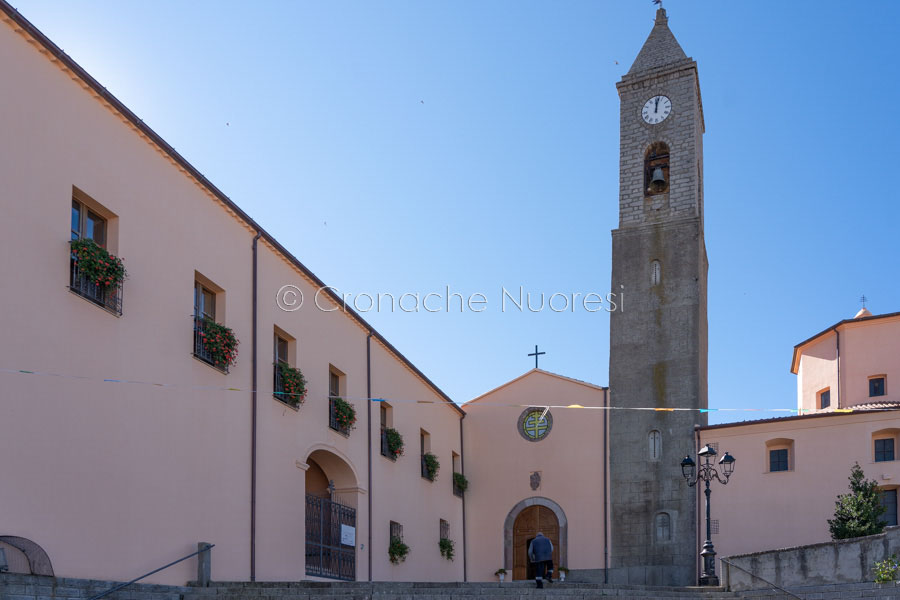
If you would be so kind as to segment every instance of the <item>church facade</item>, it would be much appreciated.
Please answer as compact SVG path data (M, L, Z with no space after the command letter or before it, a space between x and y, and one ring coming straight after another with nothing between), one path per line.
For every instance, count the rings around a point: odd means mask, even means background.
M0 107L8 118L0 146L4 206L14 218L0 220L0 278L18 283L0 313L0 446L5 484L0 485L0 545L12 571L70 577L127 580L210 543L214 580L489 581L532 577L525 549L539 531L554 543L554 563L579 581L689 586L698 580L703 505L697 489L686 486L678 462L708 442L738 457L737 476L715 496L720 506L740 507L740 519L714 512L721 525L713 539L721 556L827 539L822 522L854 459L877 477L896 521L897 472L893 456L900 433L895 386L899 315L856 315L797 346L792 368L798 375L799 418L707 426L707 270L703 210L703 112L696 64L676 42L663 9L630 70L617 85L621 103L619 223L613 233L612 289L627 291L628 308L611 314L609 388L535 369L461 406L457 405L364 319L339 301L313 273L6 1L0 2L0 69L4 83ZM190 560L152 577L151 582L182 584L197 575ZM272 303L287 283L295 297ZM122 256L128 277L108 266ZM299 293L307 299L307 310L291 308Z

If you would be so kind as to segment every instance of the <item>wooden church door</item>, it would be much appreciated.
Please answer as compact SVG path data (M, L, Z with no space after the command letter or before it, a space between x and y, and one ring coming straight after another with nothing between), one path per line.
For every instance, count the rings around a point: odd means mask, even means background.
M553 545L553 561L554 567L559 567L559 522L553 511L543 506L532 506L523 510L516 519L513 528L513 569L512 578L515 580L534 579L534 569L528 558L528 546L540 531L550 539Z

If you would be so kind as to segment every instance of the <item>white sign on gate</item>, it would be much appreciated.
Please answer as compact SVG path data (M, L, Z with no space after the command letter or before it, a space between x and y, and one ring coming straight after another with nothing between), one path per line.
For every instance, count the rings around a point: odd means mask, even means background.
M355 527L350 526L342 524L341 527L341 544L348 546L355 546Z

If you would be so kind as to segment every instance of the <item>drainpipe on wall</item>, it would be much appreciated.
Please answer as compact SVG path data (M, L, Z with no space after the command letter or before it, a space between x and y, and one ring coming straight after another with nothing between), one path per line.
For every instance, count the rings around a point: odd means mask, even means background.
M257 231L252 244L252 305L251 334L251 404L252 408L251 427L251 504L250 527L250 581L256 581L256 558L255 547L256 525L257 433L257 320L258 299L257 294L258 270L258 241L261 235L261 231Z
M367 555L368 567L368 581L373 581L372 568L372 548L373 526L372 508L373 504L372 496L373 492L372 485L372 406L371 371L371 339L373 334L370 330L366 339L367 398L367 418L368 440L368 480L367 484L368 516L368 551Z
M603 501L604 505L603 509L604 519L604 583L609 584L609 553L608 532L610 523L608 489L608 445L609 441L608 422L608 410L603 410L603 417L604 444L603 453ZM609 408L609 390L607 387L604 391L604 406Z
M837 407L838 409L842 408L841 399L842 399L841 388L841 370L840 366L841 361L840 352L840 331L835 327L836 339L836 350L837 380Z
M462 495L462 546L463 568L463 581L467 582L467 560L466 537L466 504L465 491ZM464 475L464 449L463 426L463 422L466 415L465 414L460 417L459 423L460 443L460 473Z

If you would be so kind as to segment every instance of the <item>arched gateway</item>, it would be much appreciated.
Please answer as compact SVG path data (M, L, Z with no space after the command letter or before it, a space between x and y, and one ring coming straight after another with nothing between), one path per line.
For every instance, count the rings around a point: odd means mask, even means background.
M531 497L520 502L509 512L504 525L504 567L511 572L513 580L530 579L534 577L533 569L527 555L528 545L540 531L553 542L553 563L555 567L566 564L567 556L567 520L562 508L555 502L545 497Z
M356 475L348 461L329 449L318 448L311 451L306 460L306 499L305 503L306 545L306 575L354 581L356 577L356 518L357 496L359 492Z

